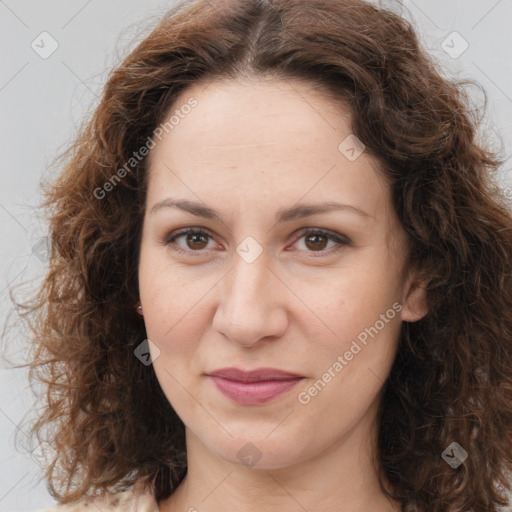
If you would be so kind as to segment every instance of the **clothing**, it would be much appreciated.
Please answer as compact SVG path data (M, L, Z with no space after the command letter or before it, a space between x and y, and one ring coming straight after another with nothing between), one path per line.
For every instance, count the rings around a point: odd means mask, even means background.
M85 498L73 503L65 504L57 504L42 510L36 512L95 512L99 511L104 512L159 512L159 508L153 493L148 489L136 484L130 490L117 493L111 493L92 498Z

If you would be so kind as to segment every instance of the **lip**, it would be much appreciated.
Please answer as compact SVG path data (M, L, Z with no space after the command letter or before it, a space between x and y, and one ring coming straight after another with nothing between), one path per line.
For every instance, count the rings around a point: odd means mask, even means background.
M207 374L210 376L219 377L230 380L247 383L253 382L285 380L301 378L304 376L298 374L281 370L274 368L260 368L248 371L232 367L215 370Z
M250 371L246 371L236 368L223 368L212 372L206 375L212 379L216 386L223 394L237 403L249 405L254 404L262 404L274 399L292 389L304 377L297 374L273 368L261 368Z

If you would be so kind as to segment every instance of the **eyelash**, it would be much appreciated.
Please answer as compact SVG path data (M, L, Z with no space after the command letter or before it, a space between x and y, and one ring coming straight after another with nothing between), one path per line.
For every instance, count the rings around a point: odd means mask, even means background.
M334 241L340 245L333 250L306 251L312 253L312 257L319 257L336 252L342 249L346 246L350 245L350 241L345 237L336 234L330 231L317 228L319 229L307 229L300 231L297 241L309 235L322 235L328 238L329 241ZM195 228L191 227L189 228L184 228L171 233L164 241L164 245L169 245L174 244L173 250L180 253L189 255L195 253L199 256L203 254L206 250L185 250L175 244L176 239L189 234L204 234L211 238L214 238L205 228ZM318 253L318 255L314 255L314 253Z

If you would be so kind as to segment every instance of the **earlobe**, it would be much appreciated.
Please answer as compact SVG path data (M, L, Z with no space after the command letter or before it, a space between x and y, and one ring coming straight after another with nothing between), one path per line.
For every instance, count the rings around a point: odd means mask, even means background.
M401 313L402 320L408 322L414 322L419 320L425 316L428 312L426 296L426 288L425 284L414 279L410 279L407 284L404 290L404 299L402 304L403 306Z

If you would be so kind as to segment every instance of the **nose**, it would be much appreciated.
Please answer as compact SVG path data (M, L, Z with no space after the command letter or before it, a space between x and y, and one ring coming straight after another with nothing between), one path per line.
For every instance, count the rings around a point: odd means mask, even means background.
M275 273L268 265L263 253L255 261L248 263L242 258L235 254L233 267L219 284L221 296L213 320L213 329L228 339L244 347L251 347L263 341L280 337L285 333L288 325L288 316L285 304L287 289Z

